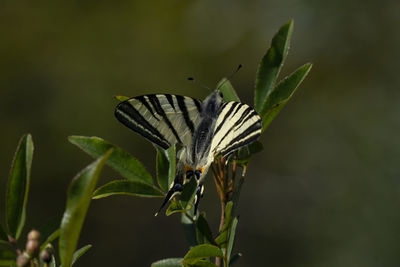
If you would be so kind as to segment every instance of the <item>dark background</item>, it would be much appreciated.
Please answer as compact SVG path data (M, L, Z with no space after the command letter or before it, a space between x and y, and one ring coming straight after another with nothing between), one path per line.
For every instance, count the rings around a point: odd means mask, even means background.
M266 51L274 33L290 18L295 18L295 27L290 51L282 74L288 74L304 63L314 62L312 71L293 98L261 137L265 150L253 157L242 193L239 208L240 217L235 251L244 253L237 266L400 266L400 252L399 110L399 41L400 1L315 1L311 0L229 1L16 1L3 0L0 4L0 171L2 200L11 159L20 136L27 132L32 133L35 147L27 222L29 227L39 227L55 216L61 216L65 205L66 189L73 176L93 160L66 141L69 135L97 135L129 151L153 173L155 152L151 144L119 124L113 116L113 110L117 102L111 97L117 93L132 96L149 93L167 93L187 95L202 99L210 92L187 81L190 76L213 88L220 79L233 71L239 63L245 65L232 81L243 102L252 104L255 74L259 61ZM188 249L177 217L152 217L161 200L116 196L92 202L80 241L80 246L90 243L95 246L75 266L147 266L158 259L183 256ZM201 208L206 212L214 230L218 226L219 206L213 182L209 177ZM108 168L103 172L100 185L119 176Z

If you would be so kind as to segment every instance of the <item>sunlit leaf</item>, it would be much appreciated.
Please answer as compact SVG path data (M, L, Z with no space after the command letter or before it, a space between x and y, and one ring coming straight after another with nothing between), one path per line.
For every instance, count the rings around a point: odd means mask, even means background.
M66 207L61 224L60 230L61 229L59 241L59 252L61 263L64 267L68 267L71 266L74 252L75 252L79 237L87 211L90 204L93 192L103 166L107 159L113 151L110 148L106 153L80 172L73 180L70 185L68 190Z
M117 180L106 184L102 186L95 190L93 194L93 199L97 199L107 197L113 195L127 195L143 197L162 197L163 193L158 189L152 185L149 185L141 182L129 180Z
M156 148L157 150L156 171L157 173L157 180L160 187L164 192L168 192L169 186L173 183L175 176L176 154L175 145L174 145L169 148L165 150L157 146Z
M72 264L70 265L72 265L83 255L93 246L89 244L90 245L87 245L81 248L76 251L75 252L73 255Z
M6 205L7 227L10 235L16 239L18 239L20 235L25 222L26 208L28 197L30 178L31 166L33 154L33 144L31 134L25 134L20 140L12 163L8 181L6 197Z
M68 139L71 143L77 146L90 155L95 158L98 158L111 148L114 148L114 150L107 160L107 165L108 165L121 174L121 175L129 180L140 181L148 184L153 185L153 180L150 174L140 162L127 152L116 146L98 137L74 136L70 136Z
M267 97L270 94L274 87L275 83L288 52L289 44L293 30L293 20L291 19L279 29L280 30L276 33L271 42L271 46L268 50L266 54L262 59L258 68L255 85L255 93L254 106L257 112L260 112Z
M130 97L122 95L114 95L114 98L119 101L122 102L127 100L131 98Z
M184 262L188 264L196 264L196 262L201 260L205 258L216 257L222 257L223 255L221 249L216 246L209 244L202 244L194 247L190 249L188 253L184 256Z
M209 243L207 244L214 243L214 242L211 230L207 221L204 215L205 214L200 214L199 217L196 222L196 231L197 243L200 244L204 244Z
M182 206L180 202L180 201L173 199L175 200L172 200L166 211L166 216L169 216L175 213L184 212L185 210Z
M270 123L292 96L298 87L303 81L309 72L312 66L312 63L307 63L299 68L294 72L280 82L268 97L264 104L262 109L263 131L267 128Z
M218 84L217 86L223 95L223 98L225 102L233 101L240 102L240 100L237 94L229 80L227 78L223 78Z
M151 267L182 267L183 258L168 258L170 259L166 259L160 260L156 262L152 263Z

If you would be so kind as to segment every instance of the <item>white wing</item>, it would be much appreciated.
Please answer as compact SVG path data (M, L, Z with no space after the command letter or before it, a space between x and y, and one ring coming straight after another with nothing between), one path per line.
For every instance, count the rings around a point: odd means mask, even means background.
M132 98L122 102L115 108L115 116L119 121L132 130L138 133L153 143L165 149L176 143L180 143L187 147L190 144L192 136L195 130L195 126L199 117L201 110L201 102L192 98L178 95L160 94L156 95L152 94Z
M223 104L221 108L214 132L213 140L211 146L211 150L214 156L220 153L225 156L238 149L249 144L254 141L260 136L262 128L262 122L260 117L252 107L242 103L232 101Z

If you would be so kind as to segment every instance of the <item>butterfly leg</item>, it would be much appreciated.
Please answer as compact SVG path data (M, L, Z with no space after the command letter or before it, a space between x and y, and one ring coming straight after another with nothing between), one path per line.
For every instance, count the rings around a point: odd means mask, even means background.
M204 188L203 184L200 184L197 189L195 197L194 206L194 215L198 214L197 213L198 208L201 196L202 197L203 197L204 189Z

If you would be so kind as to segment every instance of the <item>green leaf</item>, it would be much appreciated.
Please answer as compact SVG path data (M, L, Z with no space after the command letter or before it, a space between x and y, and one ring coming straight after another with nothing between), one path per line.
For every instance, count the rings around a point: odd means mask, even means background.
M173 182L175 177L176 157L176 154L175 145L174 145L169 148L165 150L157 146L156 148L157 150L156 171L157 173L157 180L160 187L165 192L167 192L170 186Z
M28 197L30 178L31 166L34 148L31 135L26 133L20 140L15 153L10 172L8 181L6 197L6 207L7 227L10 235L16 239L18 239L20 235L25 222L26 208Z
M60 236L61 231L59 230L61 229L58 229L56 230L51 234L47 237L40 247L40 251L41 250L45 249L46 246Z
M15 251L11 246L11 244L3 244L4 241L3 240L1 245L0 243L0 266L14 266L16 265L15 262L17 255Z
M271 42L271 46L268 50L266 54L262 59L258 68L255 84L255 93L254 106L256 111L260 112L264 103L274 87L275 83L288 52L289 44L293 30L293 19L291 19L279 29L280 30L276 33Z
M263 123L263 132L270 123L292 96L298 87L303 81L309 72L312 66L310 62L298 68L295 72L294 72L280 82L268 97L264 104L261 112Z
M184 256L184 263L190 264L194 264L199 261L205 258L216 257L222 257L223 255L221 249L216 246L209 244L201 244L190 249L188 253Z
M233 218L230 228L229 235L229 239L227 247L227 254L226 256L229 263L230 258L234 243L236 230L237 225L238 221L237 217Z
M188 209L190 204L191 205L192 205L196 191L196 190L198 186L196 179L191 179L190 181L185 184L184 183L182 194L181 192L180 199L181 203L183 208Z
M184 262L184 266L187 267L218 267L218 266L208 260L199 260L194 263L196 264L185 264Z
M217 244L222 247L226 247L228 241L228 237L231 219L232 210L233 206L233 202L231 201L230 201L226 204L225 209L225 220L224 224L220 233L216 238L215 240L216 244Z
M46 224L38 229L41 235L41 240L45 240L44 241L41 245L41 250L45 248L47 244L52 242L53 241L59 236L60 233L59 226L60 228L61 218L60 216L56 216L56 217L51 218Z
M185 212L185 210L182 206L180 202L175 199L173 200L172 200L167 210L166 211L166 216L169 216L175 213L184 212Z
M107 159L113 151L110 148L106 153L84 169L74 178L69 187L67 194L67 200L66 207L61 224L60 230L59 247L59 252L61 263L64 267L70 267L73 259L73 255L75 251L84 221L92 196L94 189L96 185L103 166Z
M127 152L116 146L98 137L71 136L67 139L73 144L77 146L94 158L98 158L111 148L114 148L114 150L107 160L107 165L108 165L121 174L121 175L129 180L140 181L148 184L153 185L153 179L149 172L145 168L141 163Z
M182 212L181 219L181 223L184 233L186 239L188 243L189 247L193 247L197 245L196 232L196 227L193 221L193 220L190 219L187 214L183 213Z
M148 184L136 181L128 180L117 180L106 184L98 188L93 194L93 199L97 199L107 197L113 195L127 195L143 197L162 197L163 193L158 189L152 185L148 185Z
M196 222L196 231L197 243L200 244L204 244L209 243L207 244L214 243L214 242L211 230L207 221L205 218L204 214L200 214L198 219Z
M119 101L122 102L127 100L131 98L130 97L123 95L114 95L114 98Z
M1 224L0 225L0 240L3 240L8 241L8 237L3 228Z
M229 80L227 78L223 78L218 84L217 86L223 95L223 98L225 102L233 101L240 102L240 100L237 94Z
M87 245L81 248L76 251L75 252L73 255L72 264L70 265L72 265L83 255L93 246L89 244L90 245Z
M170 258L168 259L163 259L156 262L152 263L151 267L182 267L183 258Z

